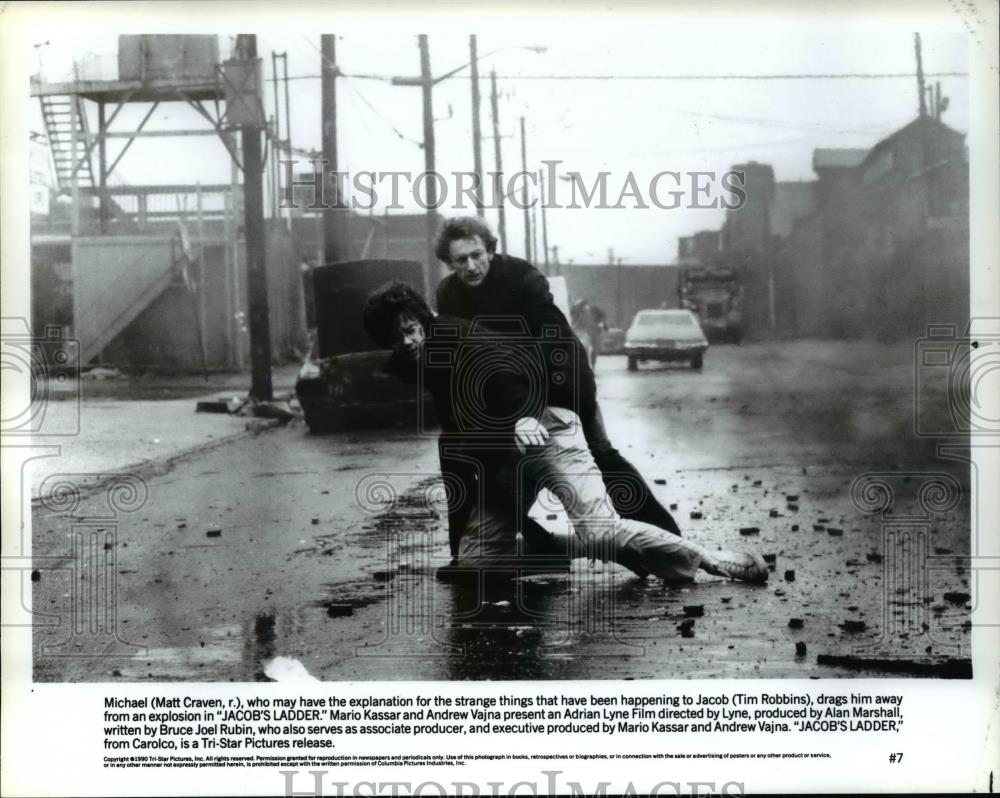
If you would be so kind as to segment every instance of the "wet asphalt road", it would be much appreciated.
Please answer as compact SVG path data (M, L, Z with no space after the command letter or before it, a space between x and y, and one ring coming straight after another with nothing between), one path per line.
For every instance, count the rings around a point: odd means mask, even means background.
M629 374L623 357L601 357L597 380L611 440L640 468L663 503L671 503L685 534L709 546L755 547L775 560L767 586L749 586L703 575L692 585L671 588L611 565L577 562L569 575L534 577L509 590L488 593L435 581L433 571L448 558L434 441L403 430L312 436L299 424L243 438L141 475L149 496L116 512L104 490L33 510L33 536L38 580L33 582L35 678L40 681L257 681L275 657L290 657L322 680L583 679L851 676L961 674L969 654L970 579L963 560L970 550L969 471L960 459L936 457L934 445L914 436L912 348L869 344L799 343L711 347L701 373L678 366L647 365ZM564 520L547 521L554 508L535 506L538 518L559 528Z

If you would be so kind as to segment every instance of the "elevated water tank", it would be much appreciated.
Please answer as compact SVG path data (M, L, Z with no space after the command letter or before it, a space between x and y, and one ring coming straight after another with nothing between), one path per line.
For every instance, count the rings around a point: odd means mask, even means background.
M119 35L118 56L119 80L214 80L216 67L219 62L218 38L215 34L203 35L140 34L142 35Z

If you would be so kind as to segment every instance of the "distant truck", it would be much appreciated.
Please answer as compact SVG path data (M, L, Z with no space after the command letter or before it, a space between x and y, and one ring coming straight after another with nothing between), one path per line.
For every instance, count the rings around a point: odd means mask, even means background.
M743 310L743 289L740 275L737 270L727 267L683 267L679 273L678 286L679 306L694 312L698 317L706 337L712 340L740 343L742 336Z

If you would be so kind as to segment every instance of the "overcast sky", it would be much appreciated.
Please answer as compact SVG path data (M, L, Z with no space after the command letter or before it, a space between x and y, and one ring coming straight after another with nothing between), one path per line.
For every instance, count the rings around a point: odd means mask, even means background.
M492 68L500 75L500 123L505 173L520 169L519 117L526 117L529 170L546 160L561 160L561 171L579 171L589 183L605 169L612 204L631 172L644 194L657 171L722 171L749 159L772 164L778 180L811 180L811 152L818 147L868 147L917 116L915 78L640 80L633 76L913 73L915 66L913 32L921 31L926 72L966 72L969 40L959 20L932 20L903 13L868 14L858 5L851 14L754 14L750 16L602 13L445 19L439 15L419 22L381 16L319 14L312 20L289 14L243 20L232 5L225 24L216 24L222 56L229 55L235 31L256 32L266 78L271 76L271 51L288 52L291 82L292 140L297 147L320 148L320 80L319 31L338 32L337 61L345 74L418 75L417 31L430 34L432 72L437 76L469 61L468 32L478 33L479 54L510 47L480 60L483 134L491 133L487 72ZM340 166L350 171L422 171L421 90L372 79L352 78L338 80ZM548 211L549 243L559 245L562 261L593 262L604 260L609 247L627 263L665 263L675 260L677 236L720 226L723 210L564 209ZM89 29L86 37L56 21L38 28L39 56L50 81L67 77L76 58L85 71L115 77L118 32L182 32L193 22L182 17L138 19L133 15ZM138 140L117 170L114 183L228 182L229 159L216 139L159 139ZM467 70L434 88L438 171L445 173L472 168L470 83ZM968 80L962 77L941 77L943 94L951 100L942 120L963 133L968 131ZM188 108L162 105L148 127L203 126ZM510 252L523 254L521 212L508 209ZM123 129L145 113L146 107L135 106L122 113L114 128ZM493 170L492 140L483 141L484 166ZM525 45L546 47L541 55L518 48ZM382 212L388 192L385 184L376 212ZM270 113L273 105L269 86L264 99ZM33 129L43 130L36 106ZM404 196L408 211L420 209Z

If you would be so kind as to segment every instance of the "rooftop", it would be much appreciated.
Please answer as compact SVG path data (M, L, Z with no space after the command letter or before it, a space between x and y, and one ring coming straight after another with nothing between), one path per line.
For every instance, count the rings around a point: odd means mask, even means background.
M822 148L814 150L813 156L813 170L825 169L856 168L862 163L869 151L862 148L845 148L837 149Z

